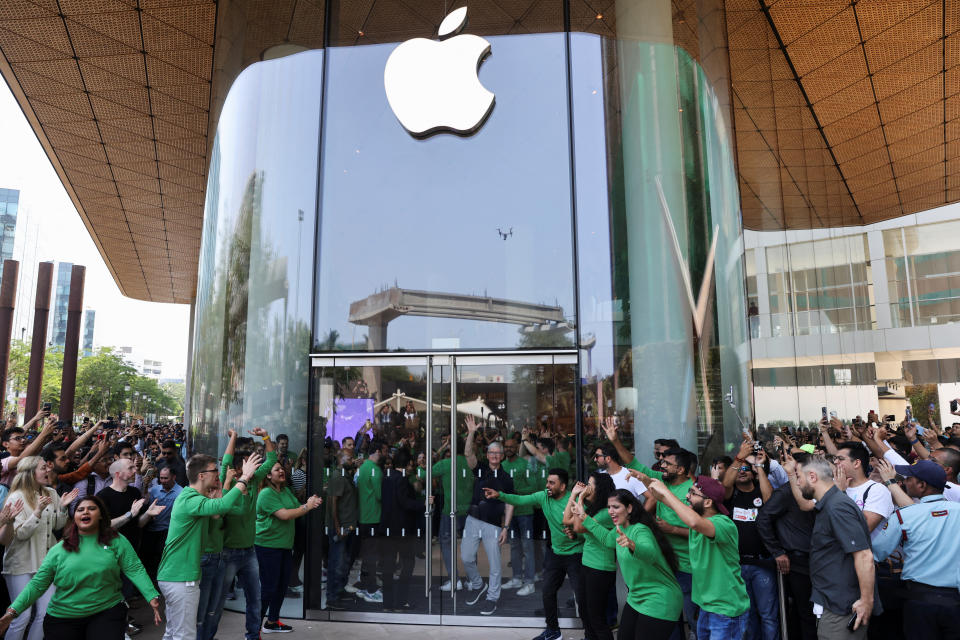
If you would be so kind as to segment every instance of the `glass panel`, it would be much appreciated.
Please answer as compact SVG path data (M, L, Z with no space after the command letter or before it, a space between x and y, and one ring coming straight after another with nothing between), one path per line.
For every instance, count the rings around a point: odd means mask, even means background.
M492 53L480 68L480 81L496 94L496 106L481 130L473 136L435 135L422 140L409 135L398 121L384 95L383 70L395 44L328 48L325 120L333 124L323 134L322 202L318 241L315 347L319 350L362 350L573 347L574 299L572 218L565 34L559 33L487 37ZM433 28L426 21L420 36L431 37ZM484 25L480 9L471 24ZM561 2L540 3L560 11ZM442 17L443 4L434 3L437 14Z
M504 363L488 365L458 365L455 393L457 431L456 443L464 442L464 462L471 476L467 485L458 489L457 512L465 525L457 556L470 561L464 565L464 589L453 604L447 597L442 603L443 614L451 613L448 603L454 605L453 613L459 616L477 615L485 599L498 600L496 616L529 617L541 601L540 583L533 581L540 570L550 537L547 524L540 509L519 507L513 510L506 545L484 544L480 537L498 535L508 509L501 501L483 499L482 488L487 486L511 493L528 494L545 489L548 472L559 467L567 474L569 487L576 478L576 445L573 365ZM558 596L560 618L576 618L575 608L566 604L574 596L569 584L565 584ZM483 599L473 605L467 605L467 588L479 587L481 583L491 585Z
M310 577L317 592L325 593L320 607L338 611L428 613L426 541L430 539L426 479L427 379L425 358L422 365L368 364L353 366L348 362L314 370L316 417L322 428L315 431L314 451L324 451L323 471L327 499L324 525L327 578L325 589L320 589L321 572L314 571Z

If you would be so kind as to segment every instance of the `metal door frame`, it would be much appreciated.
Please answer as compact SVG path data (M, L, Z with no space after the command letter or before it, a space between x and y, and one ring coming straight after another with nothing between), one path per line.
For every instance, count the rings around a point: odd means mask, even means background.
M576 349L541 351L463 351L389 352L329 354L310 354L311 368L401 365L426 367L426 406L425 451L432 461L434 413L433 399L434 377L434 366L450 366L450 380L446 383L450 390L450 450L455 453L457 444L457 375L459 366L519 365L528 364L578 364L578 353ZM433 614L434 602L432 595L433 570L432 547L432 520L429 505L425 499L425 593L429 614L412 614L377 612L355 612L306 609L306 618L319 620L460 626L517 627L541 628L544 623L542 617L523 617L459 615L456 609L456 588L450 588L452 611L444 614L443 604L438 601L440 612ZM459 558L456 519L456 464L451 464L450 524L451 528L451 562L456 566ZM560 628L580 628L579 620L575 618L560 618ZM426 487L432 487L432 462L427 463L425 479Z

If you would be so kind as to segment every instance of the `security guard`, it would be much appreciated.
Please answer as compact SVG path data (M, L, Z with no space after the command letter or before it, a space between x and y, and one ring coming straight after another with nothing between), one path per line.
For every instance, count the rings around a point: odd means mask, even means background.
M902 542L904 561L902 577L907 589L904 611L904 633L907 638L922 640L954 640L960 637L960 546L960 504L946 500L943 496L946 479L945 471L941 466L930 460L920 460L915 465L895 465L896 472L904 477L907 494L920 502L894 512L883 526L881 533L873 541L873 553L877 561L885 560Z

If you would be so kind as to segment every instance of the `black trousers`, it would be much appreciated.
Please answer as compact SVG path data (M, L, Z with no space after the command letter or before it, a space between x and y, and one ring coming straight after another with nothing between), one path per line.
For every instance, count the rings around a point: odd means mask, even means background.
M581 566L581 577L576 595L586 640L613 640L613 635L607 620L607 606L610 593L615 590L616 578L616 571L597 570L587 566Z
M80 618L58 618L48 614L44 617L43 626L45 640L123 640L127 629L127 606L123 602L96 614Z
M565 577L569 577L575 594L579 592L582 563L582 554L560 555L554 553L551 548L545 556L544 561L544 575L542 591L542 598L547 629L559 630L558 616L559 612L557 595L562 585ZM584 607L583 603L579 603L580 608Z
M618 633L617 640L668 640L676 629L679 621L667 621L647 616L636 611L631 605L625 603L621 616L621 623Z
M139 555L148 574L152 580L156 581L157 573L163 550L166 541L168 530L153 531L146 529L142 531Z
M903 627L904 637L919 640L960 640L960 604L938 603L926 601L908 599L904 604L903 613Z
M388 609L398 609L410 604L411 597L417 592L411 583L417 557L417 551L422 548L423 542L422 538L396 536L381 539L382 574L383 590L383 608ZM396 575L399 568L399 576Z
M812 610L812 605L810 600L812 588L810 575L792 570L784 576L784 585L794 603L794 607L790 611L790 618L787 625L792 628L799 627L801 640L817 640L817 619Z
M360 553L361 565L360 588L372 594L378 590L376 574L383 571L382 544L382 539L379 534L379 525L373 524L361 524L358 528L360 543Z

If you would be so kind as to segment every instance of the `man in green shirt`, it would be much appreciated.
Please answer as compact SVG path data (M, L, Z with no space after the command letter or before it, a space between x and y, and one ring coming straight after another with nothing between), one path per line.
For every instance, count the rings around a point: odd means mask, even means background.
M359 510L358 519L358 529L360 540L361 578L359 589L355 595L369 603L383 603L382 591L378 588L376 574L382 561L380 531L383 473L381 462L385 459L386 444L379 440L374 440L371 444L369 457L359 467L357 477L357 490Z
M243 589L245 598L245 640L259 640L261 624L261 588L258 560L254 549L256 522L256 504L260 486L278 460L277 447L265 429L257 426L248 433L262 439L265 455L263 462L256 470L249 490L241 498L235 507L224 518L223 558L224 566L223 583L218 604L219 608L207 626L211 633L208 637L198 640L213 640L227 595L235 577ZM223 457L220 478L222 483L226 481L228 468L238 469L255 451L255 441L251 438L238 438L236 432L229 430L231 438Z
M238 503L262 460L258 455L252 455L244 462L237 485L219 499L206 498L207 494L219 485L217 460L210 456L198 454L191 457L186 466L186 470L189 486L182 491L174 503L171 514L168 535L158 572L158 583L166 603L167 626L164 636L170 640L197 640L197 612L200 594L200 562L208 516L226 514Z
M452 499L451 468L455 468L456 480L455 488L456 520L456 536L461 537L465 525L466 515L472 499L474 479L464 453L465 440L458 439L456 447L458 452L455 458L449 457L437 461L432 468L433 482L439 482L443 493L443 503L440 513L438 539L444 564L448 578L440 587L441 591L450 591L454 584L457 590L463 588L458 576L454 581L450 578L455 575L457 567L452 561L451 546L453 531L450 514L454 503Z
M652 480L648 488L657 498L675 511L689 528L689 556L693 577L693 600L701 608L697 624L697 639L702 640L717 638L739 640L744 637L749 617L750 601L741 575L737 529L724 505L725 489L719 481L700 475L687 494L689 506L676 497L670 488L657 479Z
M514 506L529 505L541 507L550 529L552 553L548 554L544 561L544 574L542 596L547 628L535 640L560 640L562 635L559 629L559 616L557 594L563 583L565 577L569 577L573 591L577 593L580 577L580 570L582 558L583 538L563 524L563 516L568 500L567 486L569 478L566 468L551 468L548 474L545 490L524 496L512 494L502 493L492 488L483 488L486 499L499 499Z

